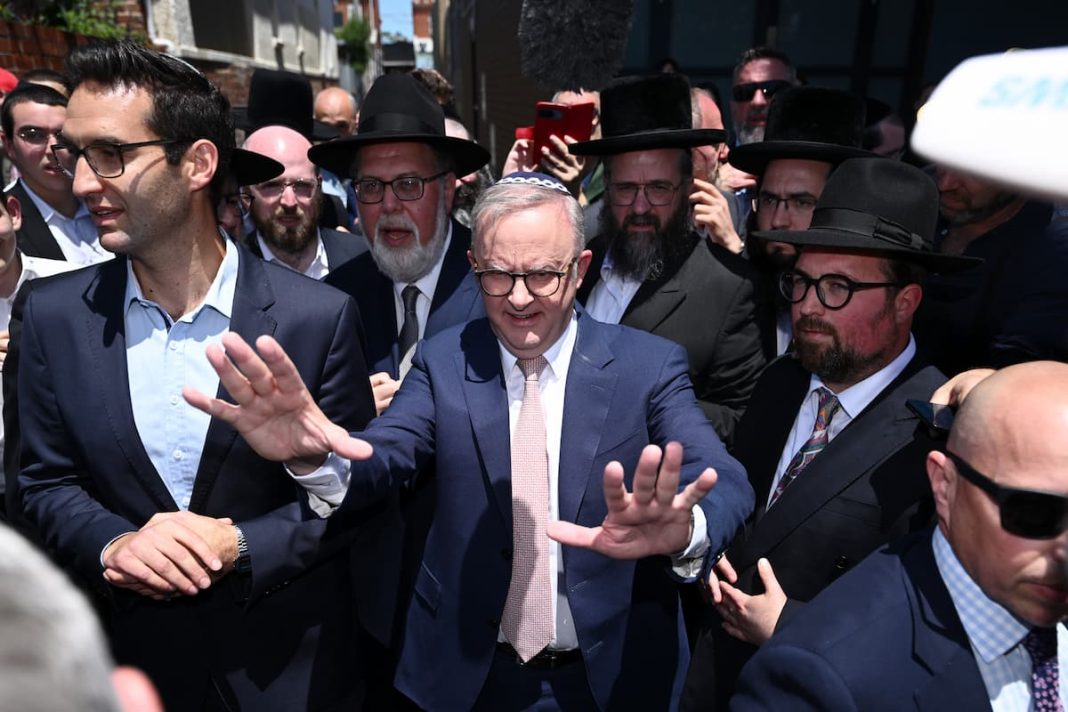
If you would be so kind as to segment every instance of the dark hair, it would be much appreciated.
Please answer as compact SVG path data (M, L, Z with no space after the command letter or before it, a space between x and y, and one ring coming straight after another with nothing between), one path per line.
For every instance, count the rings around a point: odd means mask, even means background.
M211 201L216 204L222 193L222 186L229 172L230 160L234 146L234 131L229 101L201 72L183 60L149 49L129 40L99 41L78 47L68 56L66 70L75 89L82 84L91 82L107 87L135 87L145 90L152 98L153 107L146 121L147 127L161 138L194 140L206 139L214 143L219 152L219 163L211 185ZM166 145L165 154L169 164L176 165L189 147L187 143Z
M13 137L14 127L13 109L17 106L24 103L35 103L50 106L58 106L67 107L68 99L52 88L47 86L35 84L20 84L7 95L0 109L0 125L5 135L9 138Z
M751 62L761 59L771 59L776 60L784 64L788 70L788 80L792 83L797 83L797 74L796 69L787 55L780 51L764 46L759 46L745 50L740 57L735 65L732 76L735 83L739 74L743 67Z
M893 257L886 256L884 273L889 281L895 282L901 285L916 284L923 284L927 277L928 270L922 266L913 262Z
M441 107L451 107L454 102L454 89L452 84L437 70L426 68L415 68L408 73L427 88Z
M47 68L35 68L23 73L20 77L20 83L35 83L45 81L59 84L66 88L68 94L71 89L70 83L68 77L64 74L55 70Z

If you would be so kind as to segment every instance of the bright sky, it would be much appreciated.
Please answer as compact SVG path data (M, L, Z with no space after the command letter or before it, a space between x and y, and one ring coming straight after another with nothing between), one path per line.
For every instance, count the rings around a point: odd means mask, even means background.
M400 34L410 39L413 35L412 12L412 0L379 0L379 8L381 15L381 30L383 34L392 32Z

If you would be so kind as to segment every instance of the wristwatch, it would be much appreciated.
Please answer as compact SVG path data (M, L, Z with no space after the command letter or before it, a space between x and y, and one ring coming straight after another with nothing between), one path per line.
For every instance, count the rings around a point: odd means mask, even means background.
M251 558L246 538L241 529L237 525L232 525L237 538L237 548L238 552L235 564L235 571L240 574L246 574L251 573Z

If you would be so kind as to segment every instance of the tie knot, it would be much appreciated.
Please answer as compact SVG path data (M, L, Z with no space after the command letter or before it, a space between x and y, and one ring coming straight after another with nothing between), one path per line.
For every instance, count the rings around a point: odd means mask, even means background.
M823 413L827 414L828 420L840 407L840 402L835 394L825 387L820 387L817 392L818 394L818 410Z
M547 364L547 360L542 356L538 356L530 359L518 359L518 364L527 381L537 381L541 373Z
M402 289L402 300L404 308L406 312L415 310L417 301L420 291L417 286L409 284Z
M1057 632L1056 627L1033 627L1025 637L1023 643L1025 648L1031 656L1033 664L1037 664L1042 661L1048 660L1056 656L1057 648Z

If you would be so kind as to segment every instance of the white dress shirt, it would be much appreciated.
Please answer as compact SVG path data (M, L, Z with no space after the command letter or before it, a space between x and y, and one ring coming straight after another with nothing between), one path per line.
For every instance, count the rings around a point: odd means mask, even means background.
M629 277L623 277L614 271L614 263L609 252L605 257L600 269L600 279L591 291L585 307L587 312L596 320L606 323L619 323L631 301L644 281Z
M442 252L433 266L424 276L413 282L393 282L393 290L397 332L398 336L403 325L404 317L404 308L402 294L405 287L411 284L418 288L419 292L416 304L416 314L418 318L418 334L417 341L424 337L426 325L445 255L448 251L451 241L453 224L449 221Z
M833 417L828 428L828 444L892 382L898 377L915 355L917 349L911 333L907 346L895 359L874 374L836 394L841 407ZM810 379L808 394L802 402L777 466L765 506L769 505L780 480L792 459L811 436L818 412L818 390L825 385L814 373Z
M302 274L316 280L323 280L329 273L330 269L327 255L318 228L315 235L316 246L315 254L311 262ZM264 260L270 262L274 262L293 271L297 271L283 261L278 259L257 230L256 238Z
M97 229L87 208L82 202L78 200L78 210L72 218L68 218L49 205L28 186L24 180L19 179L20 184L32 201L55 239L66 260L78 266L83 266L98 263L113 258L114 254L101 247Z

